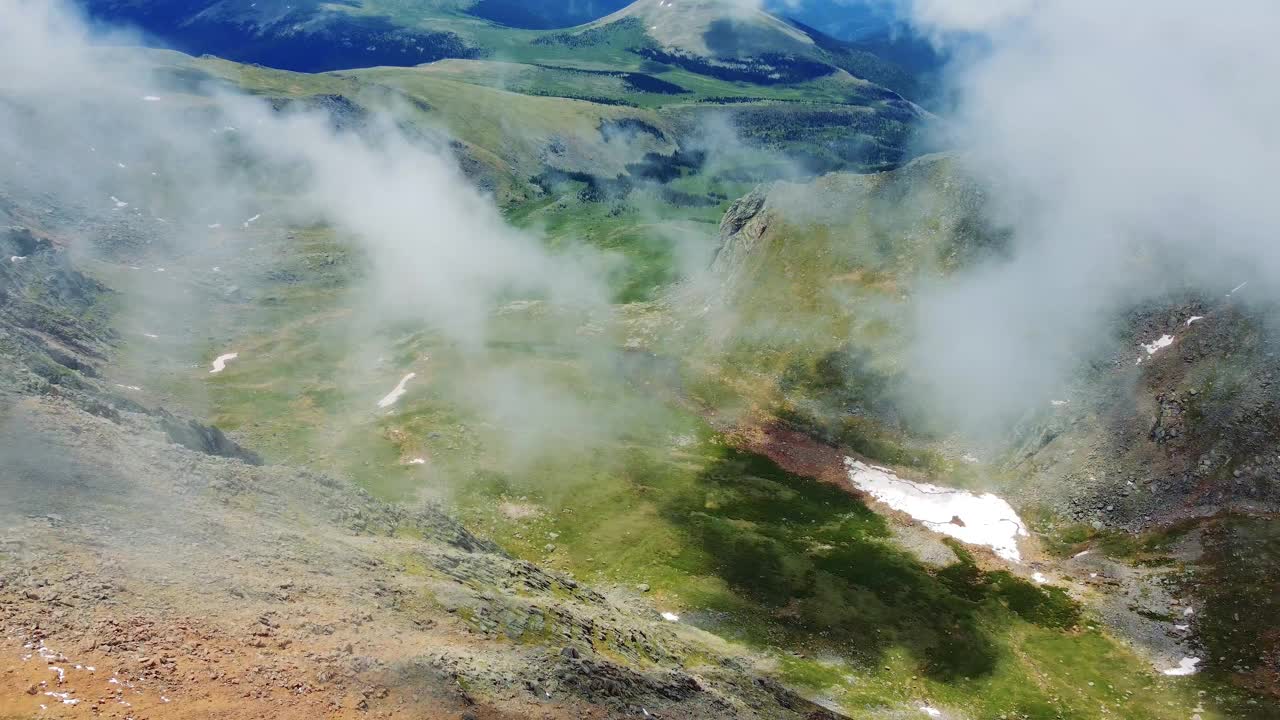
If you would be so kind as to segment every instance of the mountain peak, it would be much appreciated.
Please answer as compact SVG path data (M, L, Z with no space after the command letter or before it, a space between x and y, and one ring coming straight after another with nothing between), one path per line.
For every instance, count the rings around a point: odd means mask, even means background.
M805 33L787 22L762 10L757 3L750 0L639 0L625 8L598 21L598 25L605 25L629 18L639 20L650 38L662 46L712 58L730 59L774 53L808 55L816 50L814 41Z

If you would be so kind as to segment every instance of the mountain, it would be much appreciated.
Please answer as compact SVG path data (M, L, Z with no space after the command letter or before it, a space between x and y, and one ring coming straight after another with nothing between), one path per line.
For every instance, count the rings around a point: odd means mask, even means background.
M750 399L755 448L817 474L851 450L911 475L962 478L975 471L1006 482L1011 503L1032 513L1030 522L1062 574L1085 584L1096 608L1135 644L1156 655L1227 658L1204 671L1223 688L1222 702L1240 717L1268 718L1276 699L1276 569L1280 560L1280 535L1273 520L1280 507L1280 430L1271 419L1280 407L1276 348L1280 339L1267 307L1224 294L1177 294L1115 314L1116 335L1074 375L1073 383L1035 401L981 450L967 450L931 427L908 369L915 298L906 290L916 278L952 275L1006 254L1009 235L990 223L986 197L958 155L922 157L893 172L870 175L832 174L804 184L779 183L739 199L726 215L713 265L718 282L693 302L707 302L716 332L697 339L694 363L716 366L716 391Z
M0 650L12 658L0 678L0 718L66 717L496 719L635 718L1272 720L1279 697L1280 330L1255 268L1231 266L1227 286L1181 291L1149 243L1107 259L1135 291L1072 329L1091 284L1071 283L1064 312L1039 300L1053 270L1038 265L985 313L952 289L1009 290L984 272L1021 267L1008 199L964 150L920 154L934 117L913 99L928 96L928 69L882 58L873 33L848 42L807 22L733 2L646 0L621 7L430 0L171 2L89 0L100 15L136 16L152 33L144 48L114 34L98 44L54 3L0 4L0 215ZM955 369L965 361L999 371L982 383ZM1028 338L991 342L1024 320ZM268 59L258 65L206 52Z
M544 29L565 28L594 21L627 5L629 0L569 0L565 2L554 0L480 0L466 10L467 13L505 26L528 29Z
M78 0L90 16L100 21L138 26L157 43L193 54L207 54L294 71L313 72L374 66L410 66L451 58L480 58L554 64L571 57L591 58L593 47L611 50L609 69L627 71L642 60L657 61L726 80L766 86L807 81L847 70L859 77L910 94L915 91L911 72L860 48L789 23L759 10L744 10L732 0L699 0L680 4L641 0L584 26L557 32L533 33L530 29L553 28L589 20L618 6L594 3L533 5L496 0L437 0L413 4L376 0L335 4L312 0L160 0Z
M561 573L543 571L475 535L434 505L409 510L374 498L342 479L262 462L214 428L128 397L137 391L101 379L121 352L104 296L113 290L81 274L69 259L62 223L73 219L60 209L51 224L0 230L0 251L24 259L0 264L0 419L0 442L7 464L0 479L6 535L0 555L1 647L29 660L0 681L0 706L110 704L178 719L201 717L214 707L221 717L422 717L423 706L452 717L618 717L643 712L706 718L837 718L784 686L746 668L754 659L681 630L644 604L638 591L606 595ZM6 189L0 211L9 221L40 205ZM52 603L68 612L46 613L39 607Z

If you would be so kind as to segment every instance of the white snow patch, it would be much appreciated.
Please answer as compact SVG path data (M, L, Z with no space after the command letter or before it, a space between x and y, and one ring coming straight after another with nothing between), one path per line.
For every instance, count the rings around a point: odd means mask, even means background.
M1184 609L1183 614L1185 616L1192 616L1195 612L1193 608L1189 606Z
M1204 319L1204 316L1193 316L1186 321L1186 326L1190 326L1195 323Z
M208 229L218 229L222 227L221 223L214 223L207 225Z
M75 705L79 703L81 699L71 698L70 693L63 692L61 693L49 691L45 691L44 695L58 699L64 704L69 705Z
M669 612L662 612L661 617L665 620L671 622L677 622L680 620L680 616L677 614Z
M57 666L49 666L49 671L58 673L58 679L59 685L65 681L66 673L65 669Z
M1177 667L1164 669L1160 672L1167 676L1188 676L1197 673L1197 666L1200 662L1200 658L1188 657L1183 657L1180 661Z
M1049 580L1046 576L1039 572L1034 572L1032 576L1033 581L1038 584L1045 584L1049 582Z
M129 203L122 201L115 196L110 196L110 200L114 203L116 208L124 208L128 207Z
M1029 535L1025 526L1008 502L993 494L974 495L970 492L900 479L890 470L847 458L845 462L851 482L860 489L891 508L904 512L934 531L948 535L966 543L990 547L1001 558L1017 563L1021 560L1016 538Z
M115 386L123 389L135 391L141 391L141 388L137 386L129 386L117 383Z
M127 167L124 163L120 162L117 162L117 167L121 169L127 169Z
M244 221L243 225L246 229L253 223L257 221L257 220L261 218L261 214L259 213Z
M1079 558L1084 557L1091 554L1091 550L1085 550L1078 553L1073 556L1075 558Z
M1051 405L1057 407L1064 406L1069 404L1069 400L1051 400Z
M939 710L930 706L923 705L919 707L919 711L932 718L937 718L942 717L942 712Z
M977 464L981 462L980 459L972 454L964 454L961 459L965 462L972 464Z
M161 100L160 96L149 95L141 97L143 101L152 102L157 102Z
M1182 631L1184 632L1189 630L1191 626L1184 624L1176 624L1174 626L1175 630Z
M414 458L409 460L407 464L410 465L422 465L426 464L426 460L423 458Z
M1230 291L1227 295L1227 297L1230 297L1247 286L1249 284L1247 280Z
M209 374L214 374L222 372L225 368L227 362L238 358L238 353L228 353L220 356L215 359L212 364L212 368Z
M1173 344L1175 337L1167 334L1161 337L1157 340L1150 343L1141 344L1141 346L1146 352L1148 356L1152 356L1160 350Z
M57 662L65 662L66 658L62 654L51 649L46 646L42 640L38 646L33 643L28 643L23 646L27 649L35 649L40 658L44 660L51 660ZM27 658L32 657L28 654Z
M18 256L14 255L16 256L11 256L10 261L12 263L16 263L24 261L26 258L26 256Z
M158 335L150 333L143 333L144 336L148 338L154 339L158 339L159 337Z
M406 391L406 386L408 382L416 377L416 373L410 372L402 378L395 388L377 403L378 407L385 408L395 404Z

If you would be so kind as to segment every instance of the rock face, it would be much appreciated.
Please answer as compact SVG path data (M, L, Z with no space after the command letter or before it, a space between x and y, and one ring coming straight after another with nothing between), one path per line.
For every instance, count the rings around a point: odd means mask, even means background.
M0 529L0 652L53 658L67 667L67 699L104 707L128 701L135 712L171 718L219 717L421 717L425 707L442 717L542 717L829 718L831 714L724 657L725 644L660 620L655 610L637 601L621 604L567 577L512 558L432 505L410 508L383 503L339 479L284 467L266 466L215 428L122 398L93 376L112 356L114 337L106 320L85 311L108 290L74 271L57 247L16 229L0 239L7 249L27 252L27 260L0 268ZM0 677L0 698L25 698L31 713L43 697L23 695L24 688L49 680L44 661Z
M733 203L727 211L720 225L720 243L712 262L712 271L730 287L769 226L766 208L769 192L768 186L761 186Z
M193 420L181 420L162 410L159 415L161 426L172 441L187 448L212 455L239 459L251 465L262 465L262 460L257 454L245 449L228 439L223 432L215 427L204 425Z

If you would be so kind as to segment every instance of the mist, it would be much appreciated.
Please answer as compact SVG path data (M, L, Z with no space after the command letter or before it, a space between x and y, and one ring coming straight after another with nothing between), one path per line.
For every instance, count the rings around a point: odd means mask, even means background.
M588 363L606 364L607 344L572 329L588 319L601 322L610 314L606 276L615 259L577 243L551 251L538 235L508 225L492 197L477 190L459 168L445 140L410 131L392 114L372 114L357 128L339 128L324 110L281 108L213 81L186 88L159 81L160 69L191 68L191 60L171 52L121 47L135 40L125 32L93 30L64 2L21 0L0 6L0 65L7 69L0 83L0 159L15 174L6 182L22 196L51 198L49 217L17 218L61 225L75 255L134 267L115 280L123 295L115 324L166 344L170 365L204 378L214 355L245 349L225 346L229 323L259 306L242 303L219 325L210 319L207 288L231 287L243 298L276 291L251 272L233 276L225 265L230 257L268 268L279 244L299 230L317 227L351 248L357 269L340 302L352 313L332 342L358 377L333 377L340 392L377 385L363 401L370 409L404 372L422 371L426 358L394 360L393 334L409 326L429 335L474 374L477 386L448 389L482 419L521 422L529 435L589 428L603 436L607 424L558 384L532 371L503 383L500 404L488 383L506 370L486 349L497 311L514 300L535 301L557 310L542 339ZM92 236L113 232L135 246L127 257L104 256ZM533 417L554 407L554 419Z
M930 405L952 421L973 430L995 425L1048 401L1082 364L1116 351L1138 357L1137 343L1156 338L1131 338L1110 329L1125 312L1180 293L1218 301L1246 280L1249 288L1232 302L1270 302L1280 290L1280 207L1273 198L1280 143L1274 120L1280 105L1280 87L1266 80L1280 70L1280 6L1265 0L1243 0L1218 9L1192 0L1115 3L1098 0L911 0L903 8L919 32L942 44L966 41L969 54L949 68L948 87L956 105L945 112L943 144L954 148L975 180L988 191L993 223L1013 231L1009 254L918 288L913 383Z

